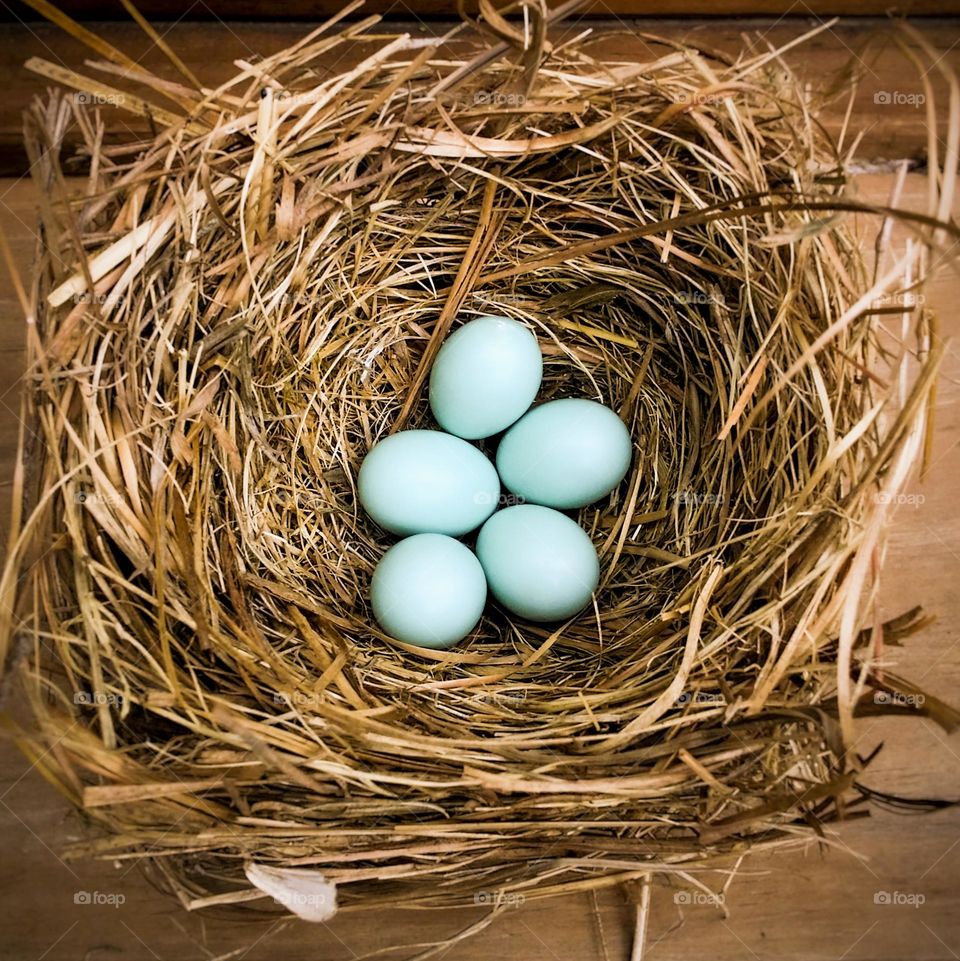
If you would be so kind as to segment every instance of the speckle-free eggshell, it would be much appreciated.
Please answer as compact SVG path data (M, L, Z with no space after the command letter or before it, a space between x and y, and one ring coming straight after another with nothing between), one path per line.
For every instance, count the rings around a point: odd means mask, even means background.
M560 512L541 506L524 504L497 511L482 527L477 538L476 551L493 595L507 609L530 620L549 622L567 618L581 610L589 601L599 581L599 563L596 551L588 535L575 521Z
M358 478L358 496L363 507L378 524L390 531L403 536L420 533L434 533L459 536L477 528L493 511L499 502L500 486L495 467L482 452L462 439L440 431L410 430L396 433L377 443L368 453L361 466Z
M540 346L531 330L517 321L505 317L489 315L468 322L451 334L442 345L432 367L429 386L429 401L434 417L443 429L460 437L470 439L485 438L506 429L530 407L541 384L543 367Z
M401 641L427 648L441 649L450 647L473 630L482 615L487 593L487 584L479 561L465 545L445 535L425 533L409 537L392 546L383 556L375 570L371 585L371 602L376 620L387 634Z
M548 402L529 411L501 438L496 457L496 464L503 485L514 494L531 503L562 509L575 509L594 502L610 493L624 478L631 463L632 443L629 431L613 410L592 400L581 398L565 398Z

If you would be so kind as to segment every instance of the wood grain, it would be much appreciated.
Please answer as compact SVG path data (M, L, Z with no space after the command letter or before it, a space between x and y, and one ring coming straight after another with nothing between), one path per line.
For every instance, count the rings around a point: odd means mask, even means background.
M910 158L922 165L928 152L925 110L914 98L924 90L915 68L889 44L864 56L862 50L870 36L889 27L882 19L843 20L786 54L785 59L815 88L823 88L850 62L861 76L854 101L854 131L863 134L857 155L868 164L894 158ZM664 48L650 40L650 33L733 55L742 49L745 36L762 49L788 43L819 24L818 18L767 20L622 20L602 22L578 16L555 34L557 39L590 28L598 37L592 53L615 60L645 62L661 54ZM43 23L6 24L0 32L0 87L5 95L0 101L0 176L20 176L28 170L22 143L23 112L51 83L22 67L29 58L38 57L92 76L96 71L84 62L97 57L54 25ZM235 74L234 61L269 55L299 39L309 27L305 24L285 23L254 24L181 22L156 24L158 31L194 73L212 87ZM161 51L134 23L95 24L95 31L142 66L168 79L178 79ZM918 21L918 28L941 57L942 64L960 72L960 20L936 19ZM149 123L143 119L106 106L103 110L106 143L127 141L149 135ZM421 36L440 36L448 25L418 20L390 23L389 30ZM364 48L356 46L317 68L321 74L343 69L361 60ZM836 135L845 119L846 99L825 106L821 116L826 128ZM928 73L941 113L946 109L946 84L937 69ZM895 102L898 94L909 102ZM133 91L146 96L145 88Z

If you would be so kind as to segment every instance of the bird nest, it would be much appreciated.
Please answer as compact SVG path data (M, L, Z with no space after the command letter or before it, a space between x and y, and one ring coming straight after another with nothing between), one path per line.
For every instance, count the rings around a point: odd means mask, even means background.
M437 40L370 33L374 20L328 24L211 90L190 75L160 80L107 46L95 67L120 87L35 61L30 65L82 91L38 101L28 116L27 143L39 190L44 238L34 282L23 295L29 318L28 432L16 485L14 533L3 581L3 631L31 715L20 735L39 767L88 817L92 832L71 853L143 860L190 907L260 897L254 870L291 869L335 883L340 906L501 904L653 877L684 885L731 853L797 841L864 801L851 731L861 709L955 715L931 699L873 698L916 690L882 668L883 645L923 623L917 611L882 626L874 615L885 524L924 445L940 343L921 294L932 263L959 234L948 215L955 170L931 171L928 208L915 214L865 204L851 188L846 155L817 122L815 96L792 77L779 51L746 49L736 59L654 38L645 64L599 59L589 35L551 40L550 17L531 4L521 22L489 17ZM635 458L626 480L606 499L574 514L599 551L602 578L589 609L559 625L531 624L492 604L467 640L446 652L399 644L378 630L367 601L371 573L393 539L357 507L357 468L375 441L398 429L432 426L424 385L440 343L462 323L483 313L514 317L534 329L545 357L542 398L590 397L615 409L632 432ZM866 263L860 227L896 217L911 229L909 246ZM97 112L103 102L150 118L150 136L108 145ZM66 179L77 157L90 168L82 181ZM893 38L926 55L905 27Z

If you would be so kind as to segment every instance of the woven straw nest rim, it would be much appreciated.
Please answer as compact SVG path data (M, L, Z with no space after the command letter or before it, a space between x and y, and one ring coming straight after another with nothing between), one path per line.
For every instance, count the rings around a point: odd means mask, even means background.
M586 42L546 45L544 17L531 5L532 41L514 60L489 54L523 42L493 15L485 25L500 38L470 59L452 59L410 37L364 39L373 22L320 28L301 43L244 69L219 90L199 92L187 74L172 83L114 64L106 72L152 87L153 104L75 74L68 82L150 116L161 128L151 143L104 148L89 104L54 94L30 113L27 143L41 189L45 244L34 303L29 404L38 442L30 496L7 562L2 591L17 606L2 635L19 637L18 673L34 716L25 740L56 747L41 767L101 830L74 853L146 859L189 906L248 900L243 864L308 867L337 882L341 904L469 904L479 889L544 896L653 875L678 878L733 851L792 841L805 823L829 821L856 777L857 761L845 748L866 685L909 686L872 670L877 649L862 632L887 516L923 446L940 344L929 311L904 309L902 337L882 333L875 304L923 288L930 264L959 233L949 218L953 153L922 214L897 213L913 230L914 246L866 265L851 215L890 214L855 197L839 150L816 122L816 100L787 71L778 51L747 52L728 63L664 40L664 56L641 66L597 62ZM593 608L557 628L526 623L492 605L469 641L445 653L405 647L377 632L365 598L371 570L391 540L356 507L355 476L365 451L390 430L431 425L422 387L442 338L469 317L494 312L518 318L536 330L545 354L544 398L588 395L617 409L636 440L633 470L612 497L577 514L599 550L603 575ZM95 168L79 199L66 192L61 144L78 135ZM334 49L350 66L326 80L315 69ZM923 623L915 611L887 628L902 637ZM897 32L932 58L921 37Z

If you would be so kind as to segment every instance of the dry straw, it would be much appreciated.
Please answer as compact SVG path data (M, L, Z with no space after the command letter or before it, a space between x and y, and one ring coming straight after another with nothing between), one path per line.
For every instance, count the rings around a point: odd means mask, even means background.
M748 47L736 60L651 37L650 63L600 63L589 35L553 40L545 10L532 2L509 22L484 4L483 43L458 28L443 43L370 32L377 19L329 22L281 53L247 64L218 89L203 88L170 51L179 80L161 80L96 38L98 81L37 60L28 65L88 95L52 94L28 114L27 143L40 193L44 246L25 304L31 324L26 414L36 430L22 450L0 628L33 717L18 735L37 767L87 815L93 831L71 854L145 860L188 907L260 897L243 873L250 864L315 868L338 885L340 906L472 904L479 890L501 904L643 879L698 886L727 855L808 839L865 804L851 730L858 710L927 714L952 727L958 715L883 668L884 649L924 623L916 610L883 625L875 614L887 519L928 439L934 380L943 347L921 292L960 234L950 219L960 131L960 93L951 75L946 130L931 103L927 207L912 215L859 202L848 181L851 133L831 141L778 49ZM446 653L397 645L375 629L366 596L371 571L390 540L357 508L357 466L375 440L397 429L431 424L422 386L439 343L461 321L487 311L532 324L545 352L544 398L577 394L610 404L632 429L637 452L629 477L609 499L578 513L600 552L603 578L592 609L557 628L524 623L492 605L469 641ZM108 146L93 101L104 100L151 119L149 140ZM919 64L937 59L904 25L887 36ZM90 173L71 181L62 143L79 137ZM855 225L870 220L880 233L876 266L866 264ZM910 228L904 250L885 243L893 216Z

